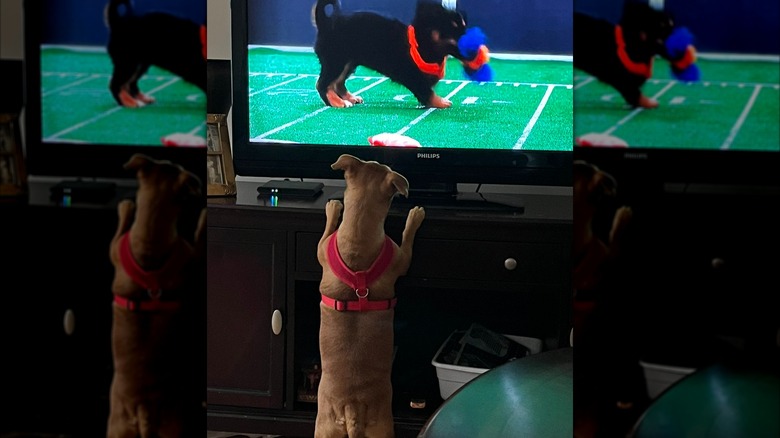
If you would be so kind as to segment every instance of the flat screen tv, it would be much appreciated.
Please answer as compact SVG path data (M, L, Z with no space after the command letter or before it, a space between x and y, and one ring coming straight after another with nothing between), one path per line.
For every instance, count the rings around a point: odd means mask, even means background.
M138 65L136 72L139 90L156 101L137 107L122 106L115 100L109 87L114 73L114 65L123 61L111 59L107 50L109 32L105 15L107 0L24 0L25 35L25 107L27 168L31 177L52 177L65 179L98 180L135 178L121 166L135 153L145 153L157 159L172 160L202 177L205 173L206 93L197 86L166 69L154 66L145 71ZM199 23L206 23L206 0L133 0L132 7L136 14L159 11ZM160 35L161 29L139 29L125 29L131 47L118 52L137 50L144 55L171 44L156 44L141 35ZM120 7L119 12L123 16L129 12L126 5ZM203 53L203 45L198 42L196 49ZM136 54L128 52L126 59L130 59Z
M660 0L650 1L650 5L671 15L676 27L685 27L689 32L699 74L697 80L687 80L674 75L669 60L656 56L652 65L651 76L641 88L643 94L658 101L658 107L650 109L630 107L615 89L586 72L574 68L574 112L575 158L599 164L621 174L621 179L634 187L655 185L661 189L673 187L677 190L749 187L780 187L780 58L780 3L767 0L749 2ZM574 10L616 24L620 19L624 2L600 0L574 0ZM596 45L596 40L583 35L575 44L575 58L579 47Z
M313 0L232 0L232 71L233 87L232 126L234 167L239 177L336 178L330 166L340 154L348 153L365 160L378 160L409 178L411 192L439 192L450 197L459 183L559 186L571 186L572 128L571 6L568 0L517 2L513 0L491 1L467 0L443 2L464 14L468 28L479 28L484 34L492 76L488 80L470 80L459 60L451 57L446 61L444 78L435 85L435 93L452 101L451 108L433 109L421 106L408 89L371 69L359 66L346 81L346 87L364 101L344 109L326 105L316 90L321 65L313 49L316 33L312 18ZM409 25L416 10L416 0L341 1L341 14L367 10ZM415 140L420 146L375 146L368 139L382 134L401 135Z

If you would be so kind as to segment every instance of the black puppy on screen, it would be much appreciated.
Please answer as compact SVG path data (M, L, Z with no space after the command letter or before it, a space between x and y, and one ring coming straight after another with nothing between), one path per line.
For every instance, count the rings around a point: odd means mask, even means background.
M659 55L668 59L665 42L674 29L674 20L667 12L655 9L644 2L629 0L624 5L622 17L617 24L579 12L574 13L573 27L574 37L574 67L589 73L616 89L631 107L655 108L659 105L657 101L644 95L640 89L652 74L653 59Z
M320 61L321 70L316 89L327 106L348 107L364 101L361 97L353 95L346 89L345 81L361 65L369 68L408 88L423 106L438 108L448 108L453 103L435 94L433 87L444 75L444 66L448 56L463 60L458 47L458 40L466 30L466 23L462 14L442 6L441 1L418 1L415 17L410 25L372 12L358 12L351 14L342 14L339 0L318 0L313 9L313 20L317 29L317 36L314 49Z
M154 102L153 98L141 92L138 86L138 81L153 65L164 69L197 86L205 92L207 87L206 56L206 29L204 25L163 12L155 12L139 15L134 14L131 0L111 0L106 7L105 16L109 32L107 50L114 66L109 88L118 104L127 107L139 107Z

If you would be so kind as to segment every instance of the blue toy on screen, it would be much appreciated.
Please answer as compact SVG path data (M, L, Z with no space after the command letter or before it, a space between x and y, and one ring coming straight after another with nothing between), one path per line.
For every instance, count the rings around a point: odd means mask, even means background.
M489 64L489 52L485 44L487 39L482 30L478 27L473 27L466 30L465 34L459 38L458 43L459 50L463 56L473 60L467 63L463 62L464 74L471 80L482 82L492 80L493 72Z
M671 64L671 71L673 76L680 81L688 82L692 82L700 80L701 74L700 70L696 64L696 52L693 43L693 35L686 27L680 27L675 29L665 42L666 48Z

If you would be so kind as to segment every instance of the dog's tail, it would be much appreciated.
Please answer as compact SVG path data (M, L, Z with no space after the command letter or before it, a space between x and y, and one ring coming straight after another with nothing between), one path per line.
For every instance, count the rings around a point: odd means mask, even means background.
M122 17L132 16L133 10L132 0L110 0L105 9L104 14L104 18L106 25L110 28L116 25Z
M331 18L340 13L341 8L339 0L318 0L312 9L312 22L315 28L317 28L319 32L327 28ZM327 6L332 6L329 12Z

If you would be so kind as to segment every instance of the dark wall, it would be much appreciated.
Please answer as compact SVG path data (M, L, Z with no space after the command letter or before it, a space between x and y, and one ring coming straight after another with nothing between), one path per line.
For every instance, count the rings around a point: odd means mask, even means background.
M780 3L776 0L738 0L734 1L720 0L709 1L705 0L666 0L665 9L673 14L677 23L688 27L695 36L695 45L700 52L712 52L766 54L776 55L780 53L780 39L778 25L780 21ZM618 21L622 7L622 2L618 0L574 0L574 9L613 21Z
M106 44L108 34L104 19L104 10L108 0L51 0L33 1L27 0L25 7L28 8L39 3L45 9L42 41L47 44L98 45ZM134 10L138 13L157 11L171 13L201 23L205 23L206 17L206 0L133 0Z
M571 16L572 12L571 0L526 0L521 2L514 0L462 0L457 3L457 9L465 12L469 26L480 26L488 37L488 45L493 52L542 53L547 54L572 54ZM248 0L250 31L248 37L250 44L312 46L315 36L315 29L311 20L312 0ZM343 0L342 11L371 10L407 23L411 21L417 0Z

